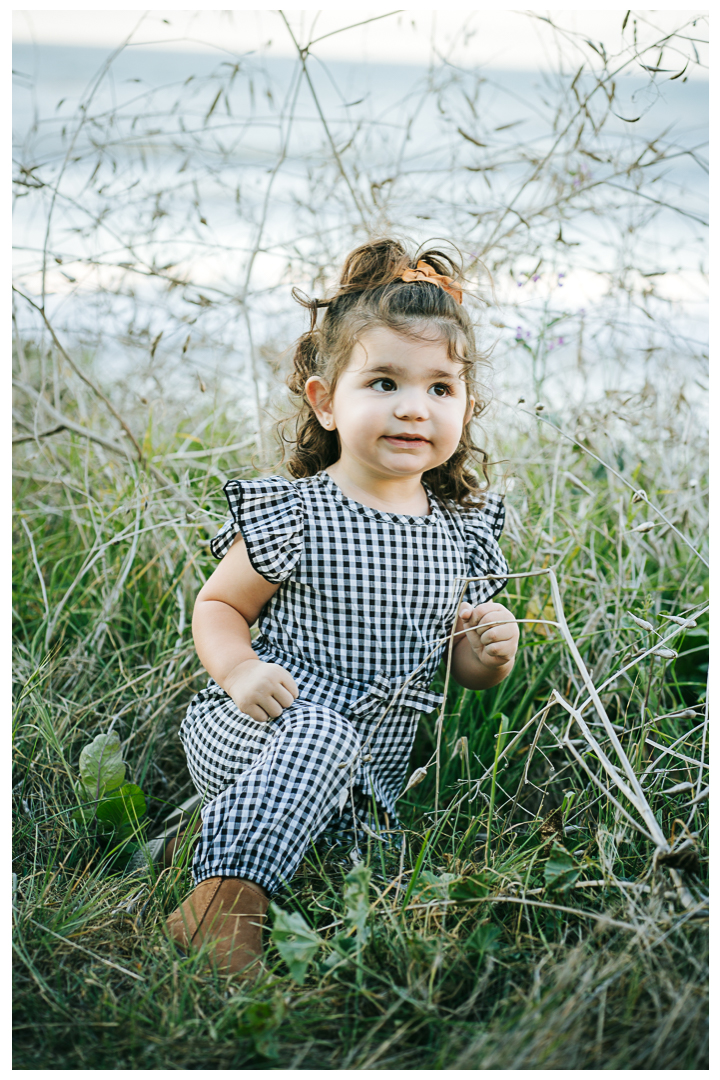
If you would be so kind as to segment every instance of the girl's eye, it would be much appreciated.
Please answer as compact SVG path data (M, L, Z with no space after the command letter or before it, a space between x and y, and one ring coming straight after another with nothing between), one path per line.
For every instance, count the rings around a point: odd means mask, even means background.
M443 397L451 395L453 391L447 384L437 383L430 387L429 393L433 394L433 396L438 396Z
M384 392L392 391L396 389L396 385L393 380L386 378L381 378L374 381L370 384L371 388Z

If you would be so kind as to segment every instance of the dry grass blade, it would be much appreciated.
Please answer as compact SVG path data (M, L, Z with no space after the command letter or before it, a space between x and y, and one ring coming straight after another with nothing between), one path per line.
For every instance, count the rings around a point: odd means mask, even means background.
M145 981L141 975L104 958L76 942L70 940L62 935L57 933L48 927L41 924L32 919L28 920L44 933L48 933L53 937L69 946L73 949L81 952L107 967L114 969L135 980L143 982Z

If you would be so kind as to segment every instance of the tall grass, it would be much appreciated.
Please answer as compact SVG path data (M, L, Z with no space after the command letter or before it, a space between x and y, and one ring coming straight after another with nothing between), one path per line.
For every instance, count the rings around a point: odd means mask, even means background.
M512 578L506 602L525 621L518 665L507 682L483 695L451 688L442 732L439 779L441 816L435 816L433 772L400 800L406 838L405 871L397 881L397 853L372 884L372 932L361 956L333 974L315 964L300 990L270 945L267 977L251 991L198 972L195 960L179 961L162 935L159 923L190 886L188 872L121 876L91 828L72 821L79 750L99 731L118 730L133 778L149 796L149 819L157 821L192 791L176 733L187 699L204 682L189 635L187 611L209 565L204 521L222 519L221 498L205 458L187 458L175 474L170 455L183 438L172 430L144 446L149 459L163 454L166 483L139 478L122 458L70 431L44 442L45 463L18 460L18 504L36 553L20 530L16 562L16 679L15 750L18 1061L25 1067L106 1068L109 1054L118 1067L242 1067L264 1063L294 1067L415 1067L419 1050L429 1068L703 1067L705 1040L706 802L694 802L705 786L707 634L704 565L667 525L642 534L631 530L648 513L610 472L536 420L515 436L506 548L510 564L528 573L554 565L569 627L642 790L675 858L628 822L642 822L557 699L581 706L587 694L562 636L545 575ZM308 860L280 905L299 912L318 931L345 918L342 863L322 854ZM646 491L698 549L703 546L705 478L677 470L674 496L661 495L662 465L652 452L653 422L638 445L649 448L641 476ZM425 765L436 747L432 722L422 724L410 768ZM634 623L632 613L672 638L675 660L647 652L657 638ZM215 449L237 438L217 407L206 440ZM595 708L582 714L603 752L614 754ZM507 717L509 752L493 770L500 716ZM555 834L546 822L570 791L575 795L569 811ZM251 472L241 453L213 455L230 472ZM189 518L179 497L184 482L204 523ZM610 457L601 416L591 444ZM106 423L101 404L84 418L97 431ZM692 437L688 456L696 474L703 446ZM662 616L695 616L696 625L684 628ZM486 836L491 785L495 790L490 843ZM414 890L403 910L404 888L414 873ZM38 1001L48 1018L38 1030ZM682 428L683 405L670 423Z
M402 837L391 851L369 839L369 876L349 877L348 852L314 850L276 904L303 919L314 956L301 983L278 936L268 935L265 975L252 987L203 971L199 958L179 959L162 933L161 922L191 887L189 871L128 870L98 827L76 819L79 750L100 732L118 731L130 776L149 798L145 836L193 790L176 733L189 696L205 683L188 629L194 595L213 566L206 542L226 515L220 485L230 475L250 476L273 466L268 427L258 441L257 410L276 398L280 366L267 341L254 340L258 396L238 402L221 371L192 366L192 349L161 354L185 315L180 304L161 342L149 329L142 363L105 371L102 352L60 323L64 308L22 281L16 316L14 664L14 917L16 1062L18 1068L669 1069L707 1067L707 517L706 430L687 343L684 373L669 380L660 361L630 371L613 386L597 386L579 313L565 312L573 343L564 360L565 395L550 378L560 302L556 278L550 306L538 296L530 339L505 305L498 320L513 328L495 350L502 377L485 425L496 481L509 506L504 548L513 571L505 601L523 622L518 663L504 684L480 694L449 685L441 724L423 719L408 772L428 770L401 798ZM619 309L608 302L606 344L617 371L637 358L636 345L623 344ZM289 266L321 284L332 266L319 229L312 247ZM247 272L247 332L266 299ZM123 297L125 285L101 280L93 296ZM222 347L224 327L207 323L206 347ZM195 394L169 379L172 359L180 377L196 377ZM350 148L344 167L360 200L366 178L352 173ZM100 347L119 325L111 319L94 327ZM496 273L511 258L493 239ZM389 203L372 224L393 224ZM582 134L595 154L602 134ZM131 353L141 321L126 331Z

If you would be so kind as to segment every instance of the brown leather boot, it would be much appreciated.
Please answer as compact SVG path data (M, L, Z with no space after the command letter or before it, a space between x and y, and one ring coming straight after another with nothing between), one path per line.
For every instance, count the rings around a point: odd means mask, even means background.
M171 937L184 952L206 941L212 942L210 955L215 966L222 972L233 974L243 972L243 978L253 977L257 973L262 952L262 929L269 901L264 892L258 885L239 878L229 877L212 877L201 882L182 905L167 918L166 927Z

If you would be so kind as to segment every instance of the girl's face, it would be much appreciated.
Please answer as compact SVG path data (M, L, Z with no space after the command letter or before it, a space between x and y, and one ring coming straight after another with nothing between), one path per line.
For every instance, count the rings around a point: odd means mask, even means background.
M472 414L474 402L468 398L461 364L448 358L446 341L435 337L409 339L382 326L366 331L356 345L330 399L326 385L317 375L310 378L306 386L308 397L321 423L329 430L337 429L341 446L341 462L352 465L369 479L420 478L423 473L447 461L456 450L465 424Z

